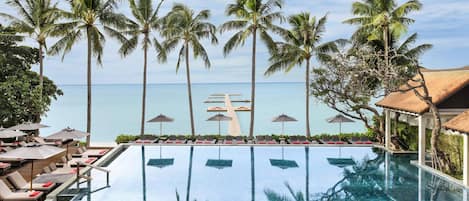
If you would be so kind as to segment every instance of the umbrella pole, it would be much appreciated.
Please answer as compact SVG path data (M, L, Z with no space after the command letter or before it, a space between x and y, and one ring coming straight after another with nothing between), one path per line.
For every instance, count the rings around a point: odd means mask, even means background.
M160 136L159 137L163 136L162 135L162 122L160 122Z
M339 122L339 136L341 133L341 123L343 122Z
M284 135L284 122L282 120L282 135Z
M218 135L222 134L221 133L221 121L219 121L218 124Z
M32 160L31 165L31 169L30 180L31 178L30 183L30 191L34 190L32 189L33 185L33 174L34 164L34 160Z

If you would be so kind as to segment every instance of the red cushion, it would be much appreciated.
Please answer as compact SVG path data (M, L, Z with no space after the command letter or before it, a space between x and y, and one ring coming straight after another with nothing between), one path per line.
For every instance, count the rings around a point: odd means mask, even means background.
M310 142L308 141L304 141L303 144L310 144Z
M204 142L200 141L196 141L196 144L202 144Z
M368 142L365 142L365 144L372 144L374 143L370 141L366 141Z
M337 141L336 144L343 144L345 143L341 141Z
M357 144L363 144L363 142L359 141L353 143Z
M333 142L327 142L327 144L336 144Z
M73 174L76 173L78 172L76 171L78 170L74 169L69 172Z
M40 191L35 191L31 193L30 192L29 197L35 197L39 195L40 193Z
M53 182L50 181L45 183L41 186L44 187L49 187L53 185Z
M300 144L300 142L298 141L293 141L292 144Z
M225 141L225 144L232 144L234 142L230 141Z
M269 141L268 144L276 144L276 142L274 141Z
M108 151L107 150L103 150L98 153L100 154L104 154Z
M94 161L96 159L92 158L90 158L86 160L85 163L90 163Z

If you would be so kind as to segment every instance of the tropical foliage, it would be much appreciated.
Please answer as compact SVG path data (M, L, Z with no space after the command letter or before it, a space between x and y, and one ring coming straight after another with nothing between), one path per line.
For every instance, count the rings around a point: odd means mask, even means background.
M22 41L21 37L15 36L15 30L10 28L5 28L0 25L0 94L3 94L0 97L0 126L5 127L9 127L21 123L29 121L34 122L39 122L41 115L48 111L51 101L62 95L62 91L50 80L44 76L44 87L42 91L43 97L41 94L41 89L38 87L40 83L40 75L31 70L31 66L39 62L39 57L37 49L19 45Z
M252 37L252 56L251 79L251 110L249 136L253 137L254 128L255 100L256 68L256 53L257 35L259 34L261 39L267 46L270 51L274 52L276 47L274 41L270 35L268 30L278 30L279 28L272 23L278 20L283 21L283 17L280 11L276 11L276 9L281 9L283 4L283 0L270 0L266 1L260 0L235 0L235 2L227 5L226 11L226 15L236 18L235 19L224 23L220 27L220 32L223 33L229 31L237 31L226 43L223 50L225 56L232 52L237 47L244 44L249 37Z
M69 0L71 11L60 10L59 14L68 21L57 24L54 29L53 36L61 36L61 38L50 48L49 53L55 55L62 52L63 54L62 58L71 50L73 46L77 44L82 38L86 38L87 44L87 127L86 132L91 133L91 106L92 102L91 97L92 60L92 56L94 56L98 64L102 64L102 58L104 46L106 40L105 33L123 43L126 41L125 36L118 30L125 30L127 23L126 17L122 14L118 14L114 12L117 6L117 0ZM89 147L90 136L87 136L87 144Z
M136 49L140 41L140 37L143 37L141 42L144 53L143 68L143 79L142 83L143 87L142 96L142 103L141 124L140 135L144 135L145 131L145 122L146 100L147 78L147 72L148 50L153 44L161 62L166 60L165 51L160 44L160 43L153 33L154 32L158 33L163 28L162 20L158 15L160 8L164 1L165 0L161 0L154 9L152 0L130 0L129 2L134 20L130 19L127 20L129 24L127 29L123 33L131 38L123 43L119 51L122 56L127 56Z
M169 14L165 18L165 25L162 34L166 39L163 43L163 46L168 52L174 50L180 44L178 52L178 58L176 66L176 71L178 71L182 61L185 61L186 67L186 73L189 104L191 128L191 134L195 137L195 128L193 111L192 96L190 73L190 65L189 61L190 57L190 50L192 50L193 57L196 58L201 57L206 68L211 68L211 63L208 54L201 42L204 39L208 39L213 44L217 44L218 40L216 36L216 26L207 21L210 17L210 10L203 10L197 13L185 5L181 4L175 4ZM160 51L159 58L163 57L165 53Z

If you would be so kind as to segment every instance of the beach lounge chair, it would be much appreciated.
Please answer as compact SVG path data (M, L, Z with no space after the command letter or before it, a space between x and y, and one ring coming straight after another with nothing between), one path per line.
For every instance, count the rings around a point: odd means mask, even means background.
M373 144L373 142L369 140L369 138L365 136L361 137L360 139L362 142L362 144Z
M204 144L215 144L217 140L217 139L212 136L207 136L204 142Z
M279 143L270 136L265 136L265 141L266 139L267 144L277 144Z
M77 151L79 153L75 154L72 154L73 157L86 157L84 158L91 157L96 157L98 158L103 156L110 150L106 149L92 149L88 150L84 147L79 147Z
M146 144L155 143L157 142L157 138L153 136L142 136L142 137L136 140L135 143L142 144Z
M204 136L199 136L201 135L197 136L196 135L196 139L194 143L197 144L204 144L206 139L206 137Z
M81 166L85 166L94 163L98 158L93 157L85 158L72 158L72 155L70 154L68 154L66 158L68 165L68 166L73 167L77 165L78 163Z
M361 139L358 137L354 137L356 136L352 137L347 141L351 144L363 144L363 140L362 142Z
M347 144L347 142L340 140L338 136L332 136L331 139L332 142L334 142L334 144Z
M14 171L7 176L7 180L12 184L15 189L22 190L29 190L30 188L30 183L26 181L22 175L17 171ZM43 191L48 192L53 189L56 185L56 184L52 182L40 183L34 183L33 181L32 188L34 190Z
M221 144L235 144L235 140L233 136L225 136L221 138L223 139L221 140L219 140L218 143Z
M186 142L186 140L184 136L178 136L173 135L169 136L167 140L164 142L167 144L185 144Z
M0 200L7 201L35 201L40 199L43 195L43 193L39 191L27 192L14 192L7 186L3 180L0 180Z
M11 164L10 163L6 163L0 162L0 175L2 175L6 173L11 167Z
M317 140L322 144L335 144L335 142L330 139L332 138L327 137L323 137Z
M47 166L43 168L42 171L43 174L47 174L52 172L52 171L49 166Z
M290 136L288 142L291 144L310 144L311 142L307 140L305 136Z
M235 139L235 144L246 144L246 143L243 137L241 136L236 136Z
M256 143L259 144L279 144L274 140L273 140L271 136L256 136Z

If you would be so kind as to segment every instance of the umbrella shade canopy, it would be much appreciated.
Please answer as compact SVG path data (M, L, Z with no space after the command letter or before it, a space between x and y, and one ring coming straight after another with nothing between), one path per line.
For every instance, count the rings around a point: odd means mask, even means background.
M282 114L278 116L273 118L272 122L294 122L298 121L294 118L284 114Z
M156 117L148 121L149 123L162 122L173 122L174 120L174 119L169 117L162 114L161 114Z
M297 168L299 167L296 161L292 160L276 159L270 159L271 166L280 167L278 168L284 169L293 168Z
M0 130L0 139L11 138L13 138L28 135L25 133L20 131L8 130Z
M163 168L168 166L172 166L174 163L174 158L161 158L159 159L150 159L147 163L148 166L152 166L160 168Z
M15 130L30 131L37 130L41 128L45 128L50 126L45 125L38 123L26 122L22 124L21 124L8 128L8 130Z
M349 123L354 122L354 121L340 114L339 114L335 116L327 119L327 122L330 123Z
M47 139L54 140L73 139L80 139L88 136L91 134L82 131L76 130L68 127L64 129L45 138Z
M216 115L215 115L207 119L207 121L228 121L232 120L232 118L224 115L222 114L218 114Z
M232 164L233 160L214 159L208 159L205 166L210 167L212 167L218 169L222 169L230 167L232 167Z
M11 158L15 159L19 158L24 159L35 160L46 159L52 157L65 151L65 149L60 148L52 146L43 145L35 144L29 144L29 145L12 150L2 154L0 154L0 158Z

